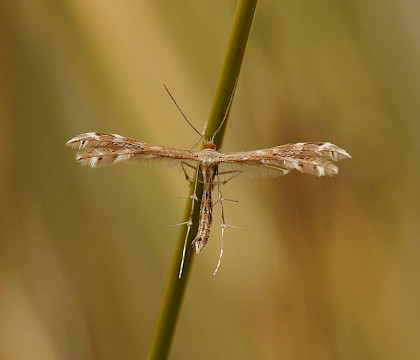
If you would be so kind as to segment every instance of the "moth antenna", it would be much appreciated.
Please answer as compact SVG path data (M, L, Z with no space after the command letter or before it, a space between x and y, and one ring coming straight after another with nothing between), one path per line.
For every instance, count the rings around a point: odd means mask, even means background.
M223 119L221 123L214 133L211 139L213 142L215 137L221 129L225 122L228 116L233 100L234 95L236 90L238 79L237 77L230 97L229 102L224 115Z
M185 120L196 133L200 136L200 141L202 137L203 139L204 134L199 132L188 119L184 113L181 109L165 84L163 84L164 87L167 92L175 105L179 111L182 115Z

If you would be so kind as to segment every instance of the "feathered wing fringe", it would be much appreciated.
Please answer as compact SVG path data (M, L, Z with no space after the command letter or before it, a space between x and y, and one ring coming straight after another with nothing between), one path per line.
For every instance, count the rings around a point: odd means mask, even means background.
M133 159L142 160L168 160L178 163L184 160L197 160L195 153L189 150L182 150L161 146L148 144L148 143L125 137L115 134L111 134L91 132L78 135L67 142L66 145L80 150L76 155L76 160L84 166L89 166L94 168L114 163Z

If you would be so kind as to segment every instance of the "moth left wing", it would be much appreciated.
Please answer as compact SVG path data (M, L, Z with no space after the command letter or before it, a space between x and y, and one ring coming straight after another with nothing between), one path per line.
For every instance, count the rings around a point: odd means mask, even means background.
M168 160L174 163L179 163L182 161L196 161L197 157L196 153L190 150L182 150L168 147L153 145L134 139L128 138L115 134L92 132L78 135L71 139L66 144L67 146L79 149L75 159L84 166L90 166L93 168L109 164L127 160Z
M237 152L221 153L220 164L230 165L231 168L242 170L251 169L256 175L265 176L279 176L288 174L292 170L296 170L300 172L320 176L332 176L338 173L338 167L333 163L343 159L352 157L346 151L329 142L309 142L305 143L299 143L282 145L271 148L244 152Z

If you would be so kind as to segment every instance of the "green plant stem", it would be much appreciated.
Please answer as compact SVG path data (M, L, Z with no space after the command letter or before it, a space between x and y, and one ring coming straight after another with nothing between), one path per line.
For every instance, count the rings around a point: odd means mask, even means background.
M221 73L219 79L210 115L204 135L206 139L211 138L215 131L221 124L238 79L257 3L257 0L239 0L237 7L230 37ZM166 359L168 358L171 345L184 294L193 263L193 247L187 246L186 254L182 277L179 280L178 275L185 238L187 229L185 225L180 232L178 242L165 293L148 355L148 360ZM195 206L192 218L193 224L186 243L190 245L197 231L199 218L199 208ZM220 148L227 122L227 118L215 139L216 147ZM189 219L192 200L188 200L184 218ZM202 189L202 184L197 185L197 196L201 199Z

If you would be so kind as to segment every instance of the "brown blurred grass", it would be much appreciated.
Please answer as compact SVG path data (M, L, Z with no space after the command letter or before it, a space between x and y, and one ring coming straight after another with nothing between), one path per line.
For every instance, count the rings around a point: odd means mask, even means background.
M419 264L419 97L419 34L414 4L393 1L313 2L304 0L287 3L262 1L258 9L224 143L224 150L255 149L289 142L330 140L348 150L354 158L341 164L341 174L332 180L297 175L265 180L240 177L225 187L224 195L241 201L226 208L228 222L248 228L244 231L229 230L221 272L213 278L220 236L215 225L209 245L196 261L174 345L172 358L287 359L414 359L420 356ZM234 4L154 1L130 2L32 1L15 6L2 5L1 39L2 43L1 112L1 202L0 357L7 359L131 359L145 357L178 232L165 226L181 220L184 202L175 198L189 191L180 171L138 164L92 170L78 167L64 142L77 133L95 130L121 133L153 143L188 148L197 141L194 134L182 120L161 86L166 83L187 115L200 129L207 118L233 15Z

